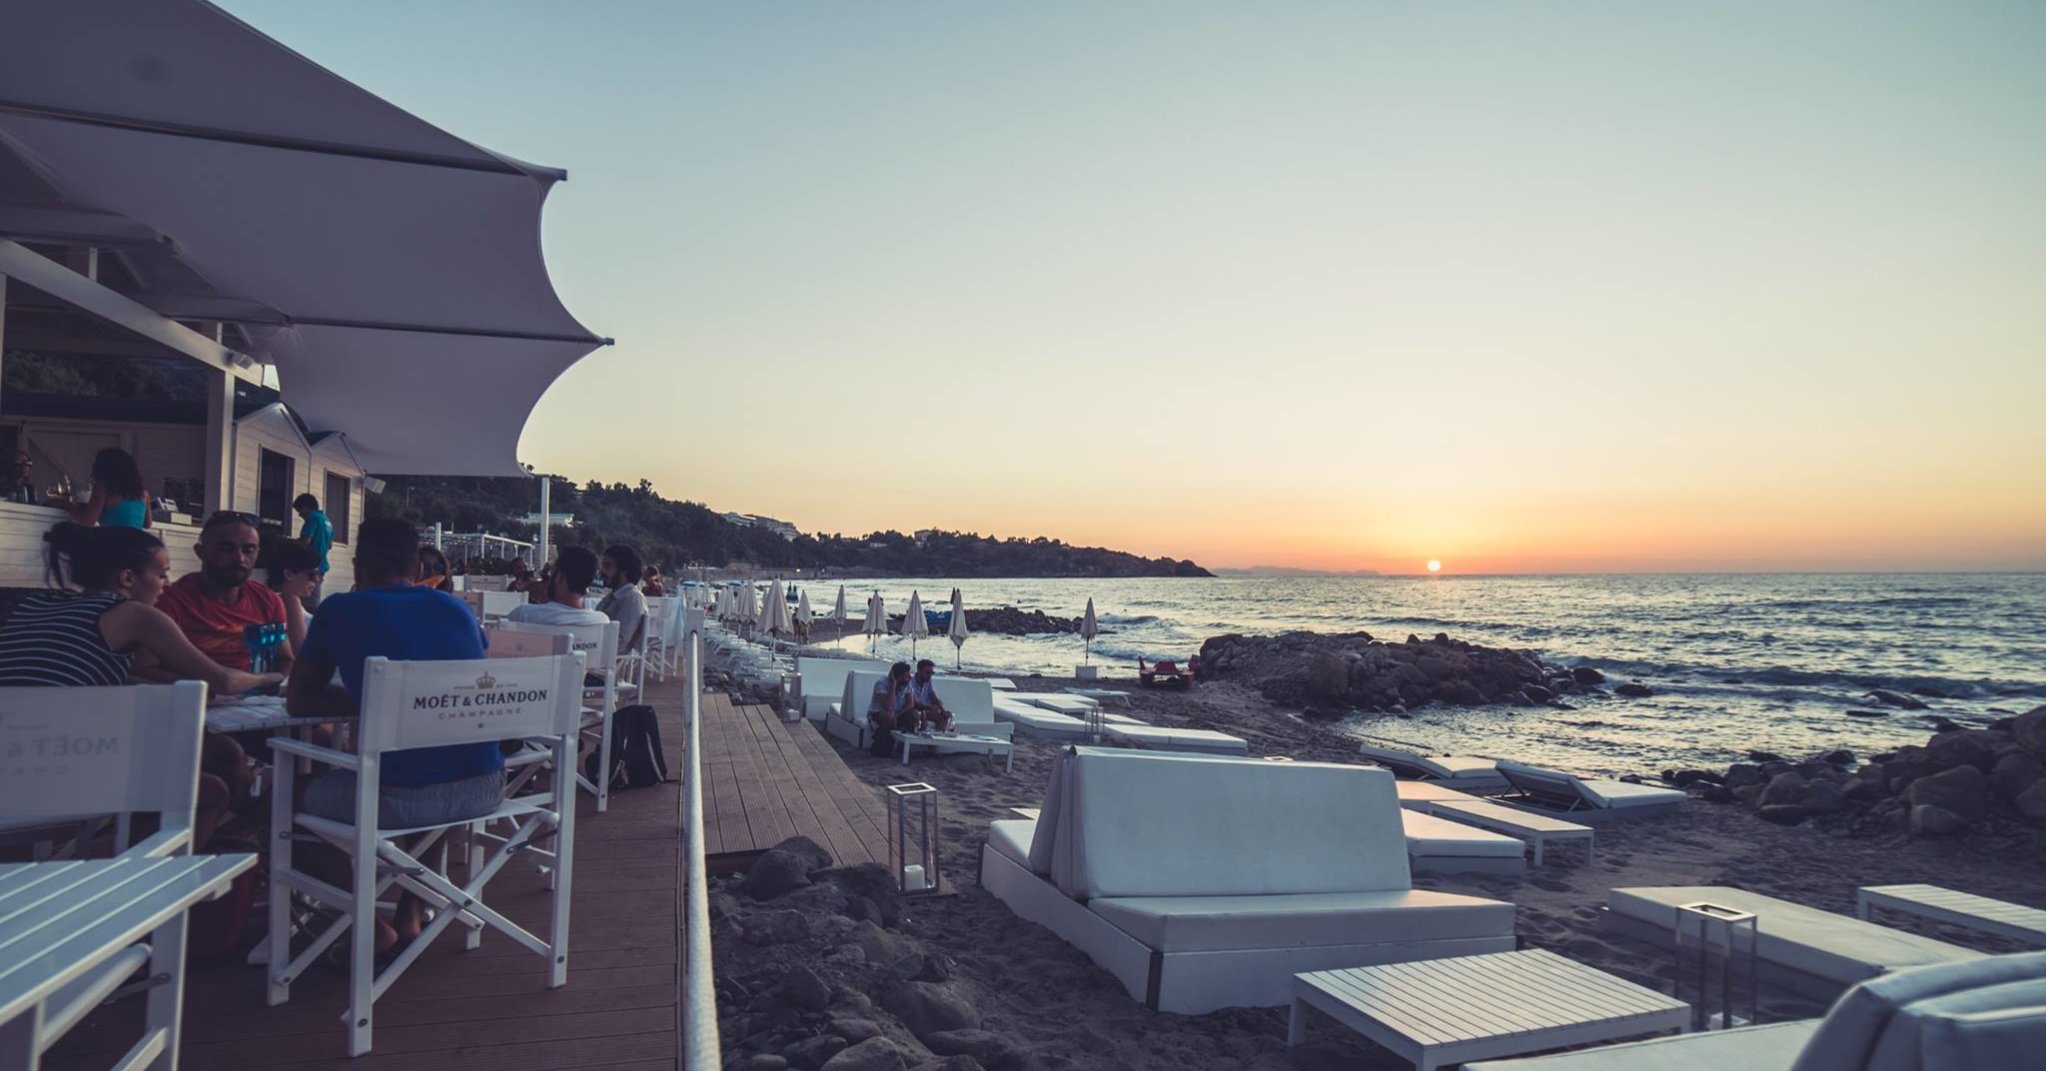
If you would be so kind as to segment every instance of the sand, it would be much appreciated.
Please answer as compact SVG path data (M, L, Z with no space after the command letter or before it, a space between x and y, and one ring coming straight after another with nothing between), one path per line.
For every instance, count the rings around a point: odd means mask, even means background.
M1043 1068L1127 1068L1174 1071L1192 1068L1400 1068L1410 1066L1323 1018L1314 1021L1307 1046L1286 1049L1284 1009L1232 1010L1192 1017L1152 1012L1127 996L1118 982L1047 930L1017 918L975 882L979 855L989 821L1010 817L1009 807L1038 805L1057 745L1018 735L1013 774L977 755L919 756L911 767L839 746L848 767L874 786L919 779L942 789L943 868L957 895L908 902L903 928L957 961L952 978L977 1003L988 1028L1030 1051ZM1512 901L1523 946L1544 948L1666 992L1673 969L1668 952L1608 936L1596 922L1608 889L1627 885L1732 885L1835 911L1852 912L1856 885L1924 881L2021 902L2038 902L2046 864L2029 834L1981 835L1948 841L1912 841L1899 837L1845 837L1806 827L1780 827L1761 822L1745 808L1693 802L1676 815L1600 828L1597 862L1587 866L1572 851L1521 878L1418 875L1415 885ZM1154 724L1214 728L1247 738L1252 754L1356 762L1355 741L1271 707L1258 695L1227 684L1209 684L1184 693L1136 691L1127 712ZM1765 994L1764 1020L1820 1015L1824 1008L1795 998ZM1963 932L1941 928L1934 935L1996 952L2010 949ZM1071 679L1016 678L1024 690L1053 691L1074 683ZM742 948L720 950L720 970L726 969L728 952L744 961Z

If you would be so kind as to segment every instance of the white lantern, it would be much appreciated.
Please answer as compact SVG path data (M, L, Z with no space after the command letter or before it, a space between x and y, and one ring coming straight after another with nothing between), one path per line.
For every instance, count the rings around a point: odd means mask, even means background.
M895 877L902 894L907 896L935 894L940 886L938 859L938 790L925 782L886 786L887 815L891 872Z

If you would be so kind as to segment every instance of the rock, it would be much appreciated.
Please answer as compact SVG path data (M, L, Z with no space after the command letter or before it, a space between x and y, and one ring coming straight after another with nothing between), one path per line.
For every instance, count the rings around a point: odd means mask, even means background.
M856 922L852 935L853 940L862 950L869 962L879 964L894 964L916 952L908 940L885 930L871 921Z
M1736 802L1735 792L1722 784L1699 781L1687 787L1687 791L1693 792L1697 798L1707 802L1724 804Z
M827 1024L827 1030L851 1043L855 1043L880 1036L882 1032L878 1024L870 1020L862 1018L834 1018Z
M1801 803L1811 783L1806 777L1794 771L1787 771L1777 775L1769 781L1756 801L1757 807L1765 809L1775 806L1794 805Z
M756 900L769 900L810 884L810 867L807 860L795 853L770 849L754 862L742 886L742 891Z
M903 1071L905 1064L902 1052L893 1042L884 1037L873 1037L840 1051L823 1065L820 1071Z
M972 1029L936 1031L921 1039L932 1052L941 1055L963 1055L972 1057L984 1066L992 1066L1000 1062L1011 1047L1003 1038L986 1030Z
M1842 767L1852 766L1856 760L1856 756L1851 750L1843 749L1836 749L1817 756L1817 760L1830 765Z
M2022 752L2014 752L2002 756L1991 770L1991 781L1998 797L2008 802L2014 802L2027 790L2046 776L2046 764Z
M849 906L850 897L843 888L835 884L826 883L803 886L779 898L777 906L814 913L829 914L845 914Z
M2046 825L2046 780L2034 784L2019 795L2013 802L2013 806L2021 818L2035 825Z
M840 884L851 894L863 897L872 902L879 913L881 925L892 928L901 921L900 890L892 879L886 866L879 863L865 863L852 866L817 871L810 876L813 881Z
M1678 787L1685 787L1698 782L1721 783L1722 777L1709 771L1697 769L1681 769L1664 773L1663 780Z
M798 835L787 838L773 846L769 851L782 851L798 856L808 863L808 871L812 872L831 867L834 861L829 851L807 837Z
M1829 814L1838 812L1844 808L1848 798L1847 791L1843 784L1836 780L1822 780L1813 782L1808 786L1800 805L1808 812L1814 814Z
M1965 830L1969 821L1957 813L1938 806L1926 805L1912 806L1908 814L1909 832L1915 836L1937 837L1950 835Z
M1844 792L1847 799L1861 801L1879 799L1888 793L1888 780L1884 767L1879 764L1872 764L1856 771L1848 780L1844 786Z
M1785 757L1777 753L1761 750L1751 750L1746 753L1749 761L1755 763L1768 763L1785 761Z
M1530 684L1523 687L1521 693L1529 702L1538 705L1544 705L1554 700L1554 693L1544 686L1536 684Z
M1729 767L1722 781L1730 788L1738 788L1746 786L1762 784L1765 780L1759 767L1751 764L1737 763Z
M782 1071L790 1066L790 1060L783 1056L766 1053L759 1053L751 1056L738 1066L744 1071ZM799 1065L807 1068L813 1065Z
M2024 753L2046 763L2046 705L2012 719L2009 730L2013 740Z
M1949 732L1965 728L1961 724L1943 716L1929 716L1926 720L1930 727L1937 733Z
M1744 804L1754 805L1764 790L1765 786L1758 783L1745 785L1730 790L1734 799Z
M799 965L791 968L780 989L781 999L794 1006L813 1011L822 1011L830 1005L832 998L831 987L813 971L806 967Z
M841 1051L849 1047L846 1038L831 1034L822 1034L793 1043L781 1051L787 1063L807 1071L817 1071Z
M1882 711L1858 709L1850 709L1844 712L1846 716L1856 718L1883 718L1888 716L1887 712Z
M1606 680L1605 675L1597 669L1589 666L1576 666L1571 668L1570 673L1573 680L1580 685L1594 685L1602 683Z
M913 1071L984 1071L984 1065L969 1055L953 1055L924 1063L917 1066Z
M1630 681L1614 687L1613 691L1618 695L1635 698L1642 698L1654 696L1655 692L1646 685L1636 681Z
M1926 747L1933 766L1939 769L1946 769L1961 765L1973 766L1986 773L1994 768L1998 748L2009 741L2007 734L1986 730L1959 730L1939 733L1931 738Z
M807 939L810 935L809 921L803 913L790 910L777 910L756 915L748 919L742 927L742 938L746 943L756 945L774 945L791 943Z
M882 1005L902 1021L912 1034L921 1040L936 1032L978 1028L980 1024L979 1014L967 1000L944 984L913 981L890 989L882 998Z
M1970 822L1980 819L1985 812L1988 798L1988 779L1978 768L1963 765L1913 780L1903 794L1903 801L1914 808L1929 806L1949 811Z
M1927 704L1913 696L1887 689L1875 689L1865 694L1885 705L1912 710L1921 710L1928 709Z
M1342 698L1348 691L1350 686L1349 667L1340 656L1329 650L1316 650L1311 657L1305 675L1304 686L1307 696L1325 700Z
M1807 810L1802 806L1794 804L1776 804L1761 806L1757 812L1758 816L1766 821L1782 825L1795 825L1807 819Z

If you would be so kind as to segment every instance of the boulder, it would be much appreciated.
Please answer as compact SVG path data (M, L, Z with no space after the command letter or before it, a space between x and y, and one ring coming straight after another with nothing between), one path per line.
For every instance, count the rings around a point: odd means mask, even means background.
M1847 749L1836 749L1816 756L1817 761L1840 767L1852 766L1856 760L1855 753Z
M1579 665L1571 668L1570 672L1573 680L1580 685L1588 686L1603 683L1606 679L1604 674L1596 668Z
M769 900L811 884L810 874L813 869L804 857L793 852L770 849L754 862L740 888L755 900Z
M984 1071L984 1065L971 1056L960 1054L929 1061L918 1065L911 1071Z
M1915 808L1929 806L1949 811L1970 822L1980 819L1985 812L1988 799L1988 779L1978 768L1963 765L1919 778L1909 784L1903 795L1904 802Z
M1548 688L1538 684L1528 684L1521 689L1521 694L1528 702L1538 705L1544 705L1554 700L1554 693Z
M1700 781L1685 787L1687 791L1693 793L1696 798L1713 803L1731 803L1736 801L1735 792L1722 784Z
M881 997L883 1006L897 1017L920 1041L937 1032L980 1028L979 1014L967 1000L949 987L939 983L912 981L893 988Z
M831 987L814 971L804 966L799 965L791 968L780 988L781 999L793 1006L812 1011L822 1011L830 1005L832 998Z
M1884 767L1880 764L1871 764L1856 771L1845 783L1844 790L1847 799L1859 801L1867 801L1882 798L1888 793L1888 780Z
M1750 762L1759 764L1785 761L1785 757L1773 752L1762 750L1751 750L1747 752L1747 757Z
M1795 771L1787 771L1777 775L1769 781L1755 802L1759 808L1786 805L1795 805L1801 803L1811 783L1806 777Z
M1757 812L1758 816L1766 821L1782 825L1795 825L1805 820L1809 816L1805 807L1794 804L1776 804L1761 806Z
M1003 1038L986 1030L972 1029L936 1031L921 1039L932 1052L942 1056L963 1055L972 1057L984 1066L992 1066L1000 1062L1011 1047Z
M791 910L777 910L756 915L748 919L742 927L742 938L746 943L761 946L793 943L807 939L811 933L809 920L803 913Z
M886 866L879 863L864 863L858 865L815 871L810 879L817 882L830 882L844 887L850 895L870 901L879 915L880 925L892 928L901 922L900 890L892 879Z
M1719 783L1723 778L1709 771L1697 769L1680 769L1664 772L1662 780L1677 787L1687 787L1693 783L1702 782Z
M909 940L888 931L869 920L856 923L852 935L853 940L862 950L868 962L877 964L892 965L915 953L915 949Z
M807 873L831 867L834 861L829 851L807 837L799 835L787 838L771 847L770 851L781 851L796 855L805 860L808 865Z
M2026 791L2046 776L2046 765L2031 756L2021 752L2013 752L2002 756L1991 770L1991 781L1998 797L2008 802L2014 802Z
M1736 789L1747 786L1763 784L1765 780L1759 766L1746 763L1736 763L1729 767L1722 781L1727 787Z
M1928 805L1918 805L1910 808L1908 815L1909 832L1915 836L1938 837L1947 836L1964 830L1969 823L1967 819L1957 813L1938 806Z
M827 1030L851 1043L856 1043L882 1035L881 1027L871 1020L862 1018L833 1018L827 1025Z
M848 1047L846 1038L831 1034L822 1034L796 1042L782 1049L782 1055L789 1064L806 1071L817 1071L836 1055Z
M874 1037L844 1049L831 1057L819 1071L903 1071L905 1064L902 1051L886 1037Z
M1316 699L1329 700L1344 697L1350 686L1349 667L1339 655L1329 650L1317 650L1311 655L1303 683L1307 695Z
M1654 696L1655 692L1646 685L1636 681L1630 681L1616 686L1613 690L1616 694L1627 697L1642 698Z
M1813 782L1808 786L1800 805L1808 812L1814 814L1829 814L1837 812L1845 807L1848 797L1847 790L1841 782L1836 780L1822 780Z
M1997 749L2010 740L2006 734L1987 730L1957 730L1937 734L1928 741L1927 750L1933 766L1938 769L1947 769L1962 765L1973 766L1986 773L1995 768Z
M2034 784L2019 795L2013 802L2013 806L2021 818L2035 825L2046 825L2046 780Z
M1762 794L1766 786L1758 783L1745 785L1730 790L1734 799L1744 804L1754 805Z
M783 1071L790 1066L790 1061L783 1056L766 1053L759 1053L751 1056L737 1066L742 1071Z
M2012 718L2009 731L2014 741L2027 755L2046 763L2046 705Z
M1927 710L1927 704L1912 696L1892 690L1884 689L1875 689L1866 694L1884 705L1911 710Z

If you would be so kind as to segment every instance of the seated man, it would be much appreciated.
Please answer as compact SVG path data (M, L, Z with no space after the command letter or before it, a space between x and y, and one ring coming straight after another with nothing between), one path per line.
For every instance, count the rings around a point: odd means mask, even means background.
M357 590L328 596L314 616L286 689L287 709L297 717L356 718L366 658L374 656L413 661L471 660L485 658L485 638L474 615L462 601L443 592L415 584L419 545L416 528L399 518L367 520L358 529L354 558ZM384 827L440 824L490 813L502 803L505 782L500 744L494 740L390 753L381 760L379 824ZM354 771L328 769L306 782L302 806L306 812L342 821L352 821L356 788ZM393 923L378 922L379 949L413 939L422 929L421 903L409 895L401 898ZM337 854L331 864L340 872L327 880L348 884L346 860ZM330 683L338 669L343 684L339 689Z
M252 626L276 625L280 636L288 637L286 606L278 593L251 577L262 545L254 518L246 514L222 511L208 517L195 548L200 564L200 571L183 576L160 594L156 606L173 620L197 649L219 665L247 673L253 669L247 630ZM280 641L266 670L289 674L294 653L287 637Z
M933 680L934 664L932 660L926 659L918 661L915 675L911 685L911 705L924 728L939 731L952 731L953 717L936 692Z
M603 625L611 619L599 610L583 608L582 603L597 573L598 561L594 552L582 546L562 547L552 573L540 580L530 581L533 601L515 608L505 617L509 622L556 626Z
M897 662L892 665L888 676L875 684L868 709L868 721L874 736L872 755L885 756L893 750L892 734L897 731L918 732L920 723L911 692L911 669L907 662Z

